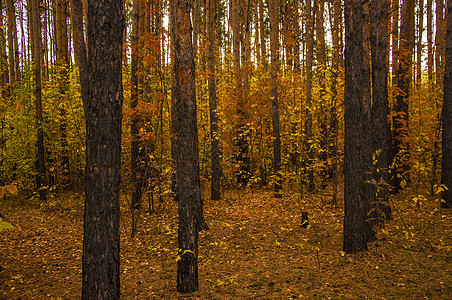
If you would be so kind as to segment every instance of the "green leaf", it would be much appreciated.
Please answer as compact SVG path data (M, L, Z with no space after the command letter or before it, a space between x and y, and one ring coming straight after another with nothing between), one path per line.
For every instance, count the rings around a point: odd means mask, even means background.
M2 220L2 218L0 218L0 231L7 229L15 228L14 227L14 226L7 222Z

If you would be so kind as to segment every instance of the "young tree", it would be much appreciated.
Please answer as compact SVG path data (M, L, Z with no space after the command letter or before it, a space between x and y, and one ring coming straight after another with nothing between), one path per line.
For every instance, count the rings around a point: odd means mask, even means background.
M447 190L443 190L441 194L442 198L441 207L446 208L452 208L452 1L448 0L447 3L447 14L446 16L447 22L445 60L444 91L442 118L442 164L441 183L446 186Z
M174 76L173 91L175 100L176 136L177 149L176 160L176 172L178 203L179 221L178 237L179 243L179 253L177 261L177 291L184 293L198 291L198 268L197 264L198 254L198 233L202 227L202 221L199 214L202 210L199 170L197 115L195 78L195 64L194 60L190 16L193 1L187 0L171 0L171 22L174 51L174 64L173 68Z
M216 30L217 8L218 0L206 0L206 8L208 16L207 35L208 40L207 53L207 69L209 77L208 79L209 97L210 128L211 142L211 200L220 200L220 185L221 173L220 164L219 143L219 139L217 101L215 77L215 68L216 62L215 58L216 40Z
M119 299L120 295L119 244L119 204L121 167L121 131L123 94L122 87L122 49L124 22L123 9L123 0L88 1L87 30L87 48L85 44L83 30L83 12L81 0L72 0L71 4L72 9L75 50L79 67L86 126L86 152L85 197L83 251L82 270L82 299Z
M372 164L372 154L370 130L371 120L371 110L370 95L365 95L365 82L371 79L366 76L365 67L363 63L365 54L363 42L363 18L364 14L362 0L345 0L345 93L344 97L345 121L345 152L344 171L345 175L344 194L344 221L343 248L345 252L350 253L367 250L367 243L371 237L371 227L367 219L373 193L366 174Z
M374 155L379 153L375 160L373 176L377 185L377 203L376 211L384 214L384 218L391 219L391 213L388 201L387 184L389 184L388 172L389 162L389 153L391 145L391 139L390 124L388 118L389 111L388 92L388 85L387 81L388 77L387 53L388 37L388 24L389 4L388 0L372 0L371 5L371 48L372 70L372 114L373 132L377 134L372 135L373 140L372 143Z
M282 179L282 175L280 171L281 165L281 147L279 123L278 96L278 83L277 79L279 67L279 5L279 1L275 0L269 0L270 31L271 63L271 75L272 107L273 140L273 163L275 179L274 188L274 194L276 198L281 198Z

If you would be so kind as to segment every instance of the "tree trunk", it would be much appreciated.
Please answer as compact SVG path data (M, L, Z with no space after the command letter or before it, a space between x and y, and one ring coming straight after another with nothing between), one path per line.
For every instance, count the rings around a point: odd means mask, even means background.
M264 13L264 9L263 0L258 0L259 4L259 13L260 41L261 52L263 65L266 66L267 60L266 48L265 33Z
M232 17L233 39L234 66L235 80L235 92L237 107L238 122L236 132L236 144L237 148L236 159L239 168L237 176L237 181L239 185L246 186L248 182L249 178L248 145L248 134L246 126L246 120L247 118L244 98L243 83L243 78L242 74L243 72L240 60L241 56L240 51L240 34L241 30L240 21L240 0L232 0Z
M177 290L182 293L188 293L198 290L198 268L197 264L198 252L198 233L201 225L197 216L201 200L199 171L198 136L196 113L195 67L191 34L190 12L192 2L188 0L177 1L171 0L171 16L172 34L174 46L174 77L175 111L177 122L176 133L177 151L176 168L177 186L179 198L178 208L179 218L178 238L179 242L179 254L177 260Z
M432 0L427 0L427 54L427 60L428 78L428 82L429 92L432 88L433 76L433 37L432 39L433 32L432 23L433 19L432 10Z
M320 110L319 114L320 132L320 153L319 157L322 165L319 175L322 187L326 187L326 176L328 167L328 154L327 149L329 134L327 128L327 122L328 120L325 116L325 107L326 85L326 71L327 65L324 23L324 0L316 0L315 10L316 22L317 48L318 71L320 83Z
M313 14L311 5L313 0L306 0L306 12L307 16L306 29L307 42L306 61L306 103L305 116L306 120L305 125L305 144L304 142L305 151L304 151L307 156L305 159L306 171L308 174L308 192L312 193L314 190L314 172L312 167L313 163L313 151L311 146L312 144L312 112L311 114L312 106L312 72L314 56L314 29Z
M80 0L71 0L75 49L79 70L86 125L86 153L85 198L83 252L82 267L82 299L119 299L120 295L119 218L119 201L121 180L121 134L123 93L122 88L122 48L124 23L123 12L123 2L119 0L107 2L92 1L88 3L87 50L84 42L83 21L83 8Z
M418 86L421 86L422 70L422 55L423 45L422 40L423 42L424 18L424 0L419 0L418 9L418 32L417 53L416 74L416 81Z
M3 21L4 16L3 13L3 2L0 2L0 17L2 18L0 21L0 76L1 90L1 94L4 98L6 96L5 91L6 93L6 85L9 81L9 80L8 57L6 51L6 43L4 26Z
M61 118L59 127L62 153L62 182L63 187L70 184L69 158L67 141L66 122L66 112L64 105L67 100L69 85L69 79L68 74L70 66L69 63L68 42L67 21L67 2L62 0L57 0L55 4L55 14L56 18L55 23L55 35L57 58L57 64L59 67L60 80L59 85L60 100L61 104L59 109Z
M392 85L394 88L397 84L397 76L398 60L399 38L399 0L392 0L392 9L391 7L392 13L392 68ZM394 91L394 98L396 94Z
M219 143L219 137L217 103L215 75L215 68L216 62L215 58L216 40L216 27L215 25L217 17L217 0L206 0L206 8L208 15L207 36L208 40L207 57L207 69L209 76L208 80L209 98L210 127L211 143L211 200L220 200L221 195L220 190L221 169L220 166Z
M36 164L38 173L37 176L37 187L41 201L44 201L46 197L46 188L47 190L46 181L45 158L43 122L43 115L41 87L41 55L42 51L41 46L41 22L39 8L39 0L28 0L28 9L30 33L31 39L32 57L34 64L34 77L35 83L34 90L36 110L37 145L37 153Z
M8 29L7 27L8 41L8 46L9 68L9 77L12 84L16 80L16 73L15 52L15 48L16 42L14 42L14 38L17 37L16 20L14 4L13 0L6 0L7 21Z
M359 251L367 250L367 243L371 236L371 229L370 224L367 220L372 196L366 173L372 162L370 127L371 106L369 102L369 95L365 95L365 86L370 79L366 76L365 68L363 64L365 52L363 45L363 18L364 14L362 0L346 0L345 5L345 93L344 97L345 121L345 152L344 171L345 175L344 196L344 225L343 248L346 253L353 253Z
M281 147L279 123L278 96L278 83L277 79L279 67L279 14L279 1L275 0L270 0L269 3L270 31L271 62L271 81L272 103L272 113L273 135L273 165L275 178L274 187L274 196L277 198L281 198L282 178L281 169Z
M394 128L393 135L393 151L392 155L393 161L397 161L397 165L392 172L392 184L394 188L393 192L396 193L409 181L409 165L408 161L409 157L408 146L408 126L409 118L408 103L412 70L412 57L414 42L414 0L407 0L403 2L401 12L401 20L397 75L397 86L399 90L394 110L393 124Z
M131 107L132 111L131 124L131 172L132 194L131 204L133 209L137 209L141 207L143 183L143 177L144 175L140 166L141 162L140 149L139 116L136 108L138 105L138 96L139 92L138 83L138 78L139 32L139 9L140 5L138 0L133 0L132 19L131 46Z
M331 117L331 138L333 162L332 168L333 192L332 201L335 207L337 206L338 166L338 122L337 109L338 87L338 78L340 71L340 42L339 44L340 33L339 35L342 12L341 14L341 4L340 0L334 0L333 5L333 31L332 35L333 47L332 70L332 94Z
M391 219L391 212L388 200L388 188L386 184L389 184L388 172L389 164L389 155L391 147L391 137L390 124L388 118L389 113L388 90L388 85L387 81L388 77L387 53L388 41L388 24L389 4L389 0L373 0L371 3L371 19L370 24L372 25L371 34L372 74L372 114L373 132L379 134L373 134L372 137L373 154L375 155L373 175L377 188L376 199L374 207L375 213L373 218L382 219Z
M435 40L436 48L435 56L436 74L436 80L437 86L442 87L443 83L444 69L445 43L445 38L446 26L444 16L444 0L436 0L436 33L435 37L436 41Z
M441 195L442 199L441 204L441 208L452 208L452 1L449 0L447 4L447 13L446 17L447 21L445 60L444 87L444 92L442 116L442 164L441 183L448 189L442 191Z

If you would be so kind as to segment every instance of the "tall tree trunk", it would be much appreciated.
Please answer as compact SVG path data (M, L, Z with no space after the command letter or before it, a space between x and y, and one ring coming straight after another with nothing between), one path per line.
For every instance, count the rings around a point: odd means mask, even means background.
M266 49L266 45L265 36L266 38L265 32L264 13L264 9L263 0L258 0L259 4L259 17L260 37L260 43L262 59L264 66L266 66L267 58Z
M433 28L432 23L433 19L432 8L432 0L427 0L427 54L427 59L428 79L428 83L429 90L430 92L432 88L433 76L433 63L434 65L433 58L433 37L432 39L433 32Z
M55 23L55 34L57 58L57 63L59 67L59 72L60 78L59 87L60 99L61 103L60 108L60 116L61 118L59 127L62 153L62 185L67 186L70 182L69 159L67 140L66 123L66 111L64 107L68 95L69 81L68 74L70 66L68 48L68 39L67 16L67 2L64 0L56 0L55 7L55 14L56 18Z
M320 174L320 178L322 187L326 187L326 176L328 167L328 154L327 150L328 140L327 119L324 114L325 114L326 79L326 71L327 65L324 23L324 0L316 0L315 10L316 20L317 47L318 71L320 83L320 110L319 114L320 132L320 153L319 157L322 163Z
M139 0L133 0L132 19L131 46L131 109L133 110L131 120L131 171L132 193L132 208L137 209L141 207L143 183L143 177L144 175L140 167L141 163L140 149L139 116L137 109L139 92L138 81L138 76L139 36L139 19L140 21L139 12Z
M445 186L448 190L443 190L441 194L442 199L441 204L441 208L452 208L452 1L449 0L447 4L447 12L446 16L447 22L446 40L445 59L444 88L444 92L442 116L442 163L441 184Z
M421 86L422 70L422 55L423 45L422 40L423 42L424 18L424 0L419 0L418 9L418 33L417 54L416 75L416 81L418 86Z
M215 68L216 62L215 58L216 42L216 27L215 25L217 17L217 0L206 0L206 8L208 15L207 36L208 40L207 59L207 69L209 76L208 80L209 96L210 129L211 145L211 200L220 200L221 195L220 192L220 187L221 171L220 166L219 143L219 139L217 103L215 76Z
M123 2L119 0L106 2L94 1L88 3L88 11L87 46L86 48L83 27L83 8L80 0L71 0L75 52L79 66L79 70L86 125L86 153L85 198L83 252L82 267L82 299L119 299L120 295L119 218L119 201L121 180L121 134L123 93L122 88L122 48L124 27Z
M372 196L369 186L367 173L372 163L372 150L370 141L371 107L369 100L369 95L365 95L365 86L368 79L363 63L365 53L363 43L363 18L364 14L362 0L345 0L345 7L345 93L344 98L345 120L345 152L344 171L345 175L344 198L344 225L343 248L346 253L353 253L359 251L367 250L367 243L371 236L371 226L367 220Z
M373 132L378 133L372 135L372 149L375 156L374 165L373 176L377 185L376 198L374 208L376 212L375 218L391 219L391 212L388 200L388 193L387 184L389 184L388 172L389 164L389 157L391 146L391 137L390 124L388 118L389 113L388 90L388 85L387 81L388 77L387 52L388 42L388 24L389 4L389 0L373 0L371 3L371 19L370 24L372 25L371 34L372 76L372 118ZM380 185L383 180L384 184Z
M304 145L305 149L304 153L308 155L305 159L306 163L306 170L308 174L308 192L312 193L314 190L314 172L312 167L313 163L313 158L312 141L313 137L312 132L312 112L311 114L312 106L312 72L314 56L314 27L312 5L312 0L306 0L306 12L307 16L306 29L306 33L307 39L306 44L306 91L305 128L305 141Z
M435 56L436 74L436 82L439 87L442 87L443 83L444 70L445 42L445 38L446 26L444 16L444 0L436 0L436 33L435 37L436 41L435 40L436 48Z
M16 20L14 4L13 0L6 0L7 22L8 26L7 30L8 36L8 46L9 68L9 77L12 84L16 79L16 73L15 52L15 48L16 42L14 42L15 37L17 38Z
M248 141L248 134L246 126L246 121L247 117L246 112L243 85L243 68L240 61L241 56L240 49L240 34L241 30L240 21L240 0L232 0L232 17L233 39L234 66L235 80L235 92L237 108L238 123L236 133L236 142L237 148L236 159L239 166L237 177L238 184L242 186L246 186L248 182L249 178Z
M254 0L253 6L254 12L254 35L255 45L256 65L258 65L261 61L261 55L260 40L259 13L259 9L258 0Z
M0 18L2 18L0 21L0 75L1 93L5 98L6 86L6 85L9 81L9 80L8 57L6 51L6 42L4 26L3 21L4 17L3 12L3 2L4 1L0 2Z
M392 9L391 7L392 13L392 68L392 85L394 88L397 84L397 73L398 63L399 41L399 0L392 0ZM393 95L396 95L395 91Z
M282 179L281 168L281 147L280 134L279 121L278 98L278 83L277 79L279 67L279 59L278 55L279 47L279 1L275 0L269 0L270 31L271 63L271 80L272 102L272 113L273 135L273 166L275 178L274 189L274 196L277 198L281 198Z
M32 57L34 64L34 77L35 83L34 90L36 110L37 145L37 153L36 164L38 173L37 176L37 186L41 201L44 201L46 197L46 188L47 190L46 181L45 156L44 142L43 119L43 115L41 85L41 56L42 52L41 45L41 22L39 8L39 0L28 0L28 6L29 24L31 36Z
M174 90L176 101L176 116L177 120L176 137L178 151L177 156L177 177L179 201L178 205L179 219L178 237L179 241L179 253L177 263L177 291L184 293L198 291L198 269L197 265L198 251L198 233L200 225L197 215L198 208L201 202L201 196L199 172L198 136L196 111L195 65L194 61L190 19L191 1L187 0L179 1L171 0L171 19L174 48Z
M337 109L338 87L338 78L340 71L340 45L339 41L340 35L339 33L342 14L341 4L341 0L334 0L333 5L333 31L332 35L333 47L332 70L332 94L331 117L331 138L333 162L332 168L333 190L332 202L337 207L338 165L338 120Z
M393 161L397 161L397 167L392 170L394 193L397 193L409 180L409 165L408 161L409 157L408 133L409 118L408 103L412 70L412 57L414 42L414 0L407 0L403 2L401 12L401 24L400 33L397 75L397 82L398 92L394 110L393 125L394 129L393 134L393 151L392 155Z

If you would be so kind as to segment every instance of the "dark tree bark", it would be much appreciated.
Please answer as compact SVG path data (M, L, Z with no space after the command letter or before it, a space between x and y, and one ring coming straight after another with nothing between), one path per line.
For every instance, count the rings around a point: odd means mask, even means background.
M57 64L59 67L60 82L59 83L60 100L62 104L59 109L61 118L59 127L62 153L62 179L61 183L63 187L70 184L69 155L68 151L66 123L66 111L64 107L64 103L67 99L69 88L69 79L68 74L70 65L68 49L67 7L67 2L64 0L56 0L55 3L55 39L57 59ZM46 69L48 67L46 63Z
M12 84L16 80L17 76L16 72L19 72L16 68L19 64L19 62L16 62L16 52L18 55L17 44L17 29L16 25L15 6L13 0L6 0L7 22L8 26L7 30L8 36L8 46L9 68L9 77Z
M264 14L264 9L263 0L258 0L259 4L259 24L260 38L260 42L262 61L264 66L268 65L267 64L266 44L265 33Z
M436 0L436 29L435 40L436 48L435 55L436 77L436 82L439 87L442 87L443 82L444 68L445 58L444 60L445 52L445 35L446 27L444 15L444 0Z
M123 4L122 0L89 1L88 5L87 34L87 48L84 41L82 4L80 0L72 0L72 9L75 50L79 67L86 126L86 156L84 230L82 269L82 299L119 299L120 295L119 218L119 204L121 167L121 131L123 94L122 87L122 47L124 27Z
M442 191L441 195L442 197L441 208L452 208L452 1L449 0L447 4L447 13L446 17L447 21L446 42L445 59L444 88L444 92L442 116L442 164L441 183L447 187L447 190Z
M427 0L427 8L426 6L427 14L427 63L428 75L429 89L433 88L432 87L433 77L433 53L434 55L433 46L433 37L432 39L433 32L433 28L432 23L433 19L432 10L432 0Z
M305 141L304 143L305 151L306 170L308 174L308 192L312 193L315 187L314 182L314 172L312 168L313 161L312 138L313 138L312 131L312 115L311 111L312 107L312 71L314 56L314 27L312 5L312 0L306 0L306 16L307 14L306 31L307 38L306 45L306 89L306 106L305 115L306 119L305 124Z
M173 91L175 98L176 136L177 150L176 163L177 192L179 199L178 207L179 217L179 227L178 231L179 251L177 266L177 291L184 293L198 291L198 268L197 264L198 252L198 233L202 226L199 214L202 210L199 170L198 137L197 121L195 75L195 64L193 54L193 43L192 45L190 15L192 0L171 0L171 21L174 50L174 65L173 69L174 75Z
M367 220L372 196L370 184L365 182L369 179L366 175L372 163L372 150L370 141L371 106L369 102L370 96L365 94L366 81L371 80L366 75L366 68L363 63L365 54L363 42L363 2L359 0L345 0L345 93L344 97L345 121L345 152L344 171L345 175L344 196L344 221L343 248L346 253L353 253L359 251L367 250L367 243L371 236L371 229L370 224Z
M6 51L6 42L4 26L3 21L4 16L3 13L3 2L4 1L0 2L0 16L2 20L0 20L0 77L1 91L0 91L3 96L7 96L5 94L6 83L10 82L9 81L8 57ZM0 179L1 181L1 176Z
M221 169L220 167L219 138L217 104L215 77L215 66L216 62L214 53L216 48L216 25L215 27L217 16L217 0L207 0L206 3L207 4L206 8L208 15L207 36L208 40L207 53L207 69L209 76L208 80L209 96L210 129L211 141L211 200L220 200L221 195L220 190Z
M335 206L337 206L338 167L338 118L337 111L338 85L338 78L340 70L340 46L339 41L340 35L339 33L342 13L341 12L341 4L340 0L333 0L333 27L332 40L333 44L332 71L332 93L331 116L331 138L333 162L332 167L333 191L332 201Z
M278 95L278 83L277 79L279 67L279 5L279 1L275 0L269 0L270 31L271 63L271 81L272 103L272 113L273 135L273 166L275 178L274 187L274 196L277 198L281 198L282 179L282 175L280 170L281 166L281 146L279 124Z
M141 206L143 182L143 177L144 175L140 167L140 148L139 121L138 112L135 110L138 105L138 60L139 22L139 0L133 0L132 21L131 46L131 108L133 111L131 121L131 134L132 138L131 143L131 172L132 194L132 208L137 209Z
M37 153L36 164L38 173L37 176L37 187L41 201L46 200L46 191L47 187L46 180L45 155L44 142L43 117L41 76L41 57L42 53L41 32L41 22L39 6L39 0L28 0L28 9L30 32L31 39L32 57L34 64L34 77L35 83L34 90L36 110L37 149Z
M231 4L232 12L231 21L232 19L233 39L234 71L235 75L235 92L237 107L238 124L236 130L236 147L237 145L236 160L239 167L237 178L238 185L247 186L249 179L249 162L248 153L249 149L248 140L248 132L246 124L247 115L245 105L243 77L243 65L241 65L241 46L241 36L240 34L241 30L240 13L241 9L240 0L233 0Z
M389 161L389 157L391 146L391 137L390 124L388 118L389 111L388 92L388 67L387 63L388 29L389 0L372 0L371 5L371 34L372 76L372 94L373 98L372 111L372 116L373 130L372 139L373 153L376 155L373 174L377 188L377 194L374 208L376 213L373 218L380 218L391 219L391 214L388 199L388 189L389 179L388 175Z
M397 80L397 86L399 90L394 108L393 127L393 140L392 161L396 161L396 166L392 171L392 178L393 192L396 193L402 188L403 182L409 182L408 146L409 147L407 139L408 137L409 113L408 109L409 105L408 101L412 70L412 57L414 42L414 0L407 0L402 3L400 35L398 57Z

